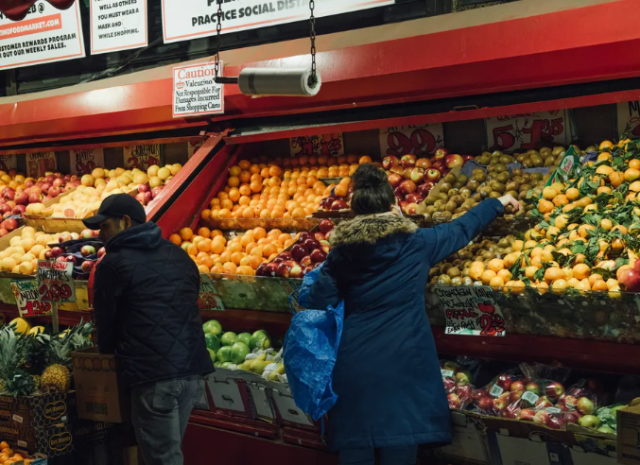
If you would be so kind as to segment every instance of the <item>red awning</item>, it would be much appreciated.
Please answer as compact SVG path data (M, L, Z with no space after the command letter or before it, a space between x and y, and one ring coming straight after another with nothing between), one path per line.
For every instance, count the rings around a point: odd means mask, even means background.
M37 0L0 0L0 12L4 13L8 18L15 21L22 20L26 15L28 10ZM57 9L67 9L73 4L75 0L46 0Z

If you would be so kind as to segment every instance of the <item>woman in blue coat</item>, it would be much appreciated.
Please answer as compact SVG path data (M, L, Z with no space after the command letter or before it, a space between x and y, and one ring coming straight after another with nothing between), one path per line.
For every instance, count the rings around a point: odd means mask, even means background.
M360 166L354 176L354 190L351 206L357 217L338 226L331 235L332 249L308 295L307 307L321 309L345 301L345 322L333 376L333 387L339 399L329 413L329 440L331 448L340 452L340 465L373 465L375 450L379 449L382 465L409 465L415 463L419 444L442 444L450 442L450 421L448 404L442 381L437 353L425 310L424 294L431 266L443 260L466 245L504 211L504 207L510 203L517 210L519 203L511 196L487 200L451 223L428 229L421 229L397 212L395 196L384 172L369 164Z

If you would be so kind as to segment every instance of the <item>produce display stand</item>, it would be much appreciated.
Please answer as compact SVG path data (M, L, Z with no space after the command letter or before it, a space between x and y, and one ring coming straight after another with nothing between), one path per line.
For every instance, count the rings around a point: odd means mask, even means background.
M171 78L99 88L83 87L76 93L65 93L0 105L0 153L24 153L25 140L52 146L74 146L84 139L128 137L144 132L207 131L207 141L178 174L147 216L161 227L166 238L183 226L196 227L201 211L226 184L228 168L238 160L258 154L256 143L322 133L363 131L403 125L475 120L493 116L592 106L640 99L640 56L628 53L640 44L640 33L634 25L640 7L634 0L622 0L571 10L551 9L541 14L510 17L518 3L502 6L493 22L474 17L474 11L455 17L451 29L426 35L423 21L379 27L382 43L368 36L358 41L358 31L325 37L318 59L318 69L323 79L323 90L315 99L283 98L248 99L231 85L225 91L225 116L211 119L185 120L171 118ZM438 352L448 355L464 355L509 361L559 361L567 365L617 373L638 373L640 348L635 339L613 339L606 334L584 335L556 321L555 330L541 331L516 320L508 321L508 338L482 338L445 335L436 310L429 308ZM217 444L216 457L226 463L239 463L266 456L273 462L335 464L337 458L323 451L319 433L281 426L277 434L267 425L227 418L214 412L195 411L184 441L188 464L210 461L210 444ZM237 331L262 328L282 338L292 317L283 291L272 309L260 309L248 299L226 306L223 312L202 311L203 319L214 319ZM224 54L227 75L236 75L245 66L290 66L300 63L307 43L294 42ZM60 311L60 324L71 324L89 316L89 310ZM314 223L307 219L296 224L283 220L278 227L295 230L312 228ZM15 306L3 302L0 311L7 319L18 315ZM259 278L237 278L244 286L261 286ZM243 229L241 220L232 224L218 223L209 226ZM283 280L294 291L300 281ZM244 227L256 227L252 219ZM265 61L251 62L256 55ZM601 24L617 24L604 29ZM531 305L532 312L542 307Z

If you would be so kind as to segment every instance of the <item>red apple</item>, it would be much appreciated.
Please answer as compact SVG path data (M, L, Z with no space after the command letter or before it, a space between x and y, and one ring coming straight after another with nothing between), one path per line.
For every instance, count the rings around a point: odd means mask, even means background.
M565 422L562 418L555 416L550 416L547 425L549 428L557 430L563 430L565 426Z
M299 262L301 266L306 267L312 266L313 264L313 263L310 256L306 255L308 256L303 257Z
M58 187L57 187L54 186L49 189L48 194L51 198L54 198L60 195L61 193L61 189Z
M447 396L449 407L449 408L454 409L460 409L462 406L462 402L460 398L457 394L453 393L452 393Z
M277 276L284 278L289 278L290 274L290 272L293 266L293 262L285 261L281 262L283 263L278 264L278 266L276 270Z
M410 194L416 191L417 187L415 183L413 181L409 180L405 180L400 184L399 188L403 194Z
M320 221L319 225L319 229L322 233L326 234L333 230L334 229L334 225L332 221L327 219L324 219Z
M523 421L534 421L535 411L531 409L522 409L519 414L518 419L519 419Z
M94 266L94 262L89 260L87 260L82 263L81 268L83 273L90 273Z
M388 178L389 183L394 189L398 187L403 180L403 177L398 174L394 173L389 173Z
M577 411L571 411L564 414L563 413L563 418L566 424L567 423L572 423L577 424L579 421L581 416L580 415Z
M97 251L97 255L99 259L100 258L106 254L106 249L103 247Z
M16 204L25 205L29 204L29 195L25 192L24 191L15 195L14 202L15 200Z
M151 189L149 185L147 184L139 184L138 187L138 192L141 193L151 192Z
M411 171L410 178L415 184L419 183L423 180L425 171L423 168L418 167L414 167Z
M565 390L564 386L560 383L554 381L550 383L545 386L545 394L551 399L556 399L560 397L560 396L564 394Z
M277 272L278 266L279 268L280 263L275 262L275 259L274 261L268 264L267 265L267 274L266 276L270 277L274 277L278 276Z
M334 211L346 210L349 208L348 207L347 203L343 200L335 200L331 205L331 210Z
M426 172L424 177L425 181L429 181L435 183L440 179L442 175L441 173L442 172L437 169L430 169Z
M314 235L316 240L320 242L325 240L325 235L321 232L316 232Z
M595 405L593 401L586 397L581 397L578 401L576 405L576 409L582 414L584 415L588 415L592 414L595 410Z
M405 179L411 179L411 174L413 170L413 167L409 167L403 170L402 177Z
M312 239L306 239L302 244L303 248L307 251L306 252L301 258L308 254L310 255L313 251L317 249L321 249L321 244L314 238L310 238ZM292 256L293 258L293 253Z
M96 250L94 246L90 245L86 245L81 248L81 255L84 257L88 257L88 256L96 254Z
M406 169L406 168L410 168L414 167L416 163L416 159L415 155L411 154L407 154L402 157L400 161L401 166Z
M496 411L500 411L504 409L508 404L508 400L504 398L500 397L493 399L492 400L492 406Z
M9 232L8 230L4 228L0 228L0 237L2 237L8 234Z
M548 425L551 416L548 412L544 410L539 410L541 411L536 412L533 419L534 422L543 425Z
M18 228L18 223L16 219L14 218L7 218L4 222L4 228L10 232Z
M17 206L13 208L12 213L14 215L21 216L25 213L26 209L26 206L24 205L15 205Z
M61 188L62 187L65 185L65 180L62 178L58 178L53 181L52 186L53 187Z
M61 243L69 241L73 239L70 233L66 232L63 232L59 237L58 241Z
M572 395L563 395L558 402L566 406L571 410L575 410L577 406L578 400L579 399Z
M93 234L93 230L88 229L84 229L80 234L82 238L88 239L94 237Z
M303 231L305 232L301 232L298 237L299 239L299 241L298 242L302 244L303 243L307 240L311 239L315 239L315 238L314 234L308 231Z
M52 258L56 258L60 256L65 251L60 247L53 247L51 250L51 254Z
M525 391L525 386L523 382L521 381L516 381L512 383L510 387L510 391Z
M490 396L486 396L478 399L476 403L479 410L485 412L486 412L490 411L493 407L493 400Z
M503 375L499 375L496 381L497 385L504 389L504 391L509 391L511 386L513 382L513 380L511 376L507 374L501 374Z
M460 167L464 164L464 160L462 156L456 154L454 155L448 155L445 159L445 164L447 168L451 169L457 166L461 166Z
M389 170L394 167L399 166L399 161L397 157L392 155L383 158L382 165L385 170Z
M429 194L430 190L434 187L434 183L430 181L427 181L417 187L416 193L420 196L424 198L426 198Z
M306 248L300 244L294 244L291 249L291 255L293 259L297 262L301 262L301 261L308 253Z
M293 279L300 279L302 278L304 274L303 269L300 265L296 264L294 264L291 268L289 272L289 277Z
M546 396L541 396L538 400L535 405L536 410L544 409L545 408L551 407L554 405L553 404L550 399Z
M327 256L327 254L324 250L320 249L315 249L310 255L311 261L314 263L321 263L325 261Z
M77 260L75 256L73 255L68 255L64 257L63 257L65 262L67 262L71 263L75 266L77 264Z
M465 155L461 158L463 158L464 162L470 161L475 159L475 157L471 155Z
M510 394L509 398L511 403L514 403L520 401L524 393L524 391L511 391Z
M414 166L421 168L425 170L429 169L432 165L431 161L429 159L425 158L421 158L416 161L416 165Z
M292 257L290 252L288 251L284 251L279 254L279 258L280 258L285 261L292 261Z
M451 393L456 391L456 386L455 379L452 377L443 377L443 384L447 393Z
M640 292L640 272L633 268L629 268L622 272L619 281L620 286L623 290L631 292Z
M59 256L54 260L57 262L67 262L67 257L65 256Z
M438 160L444 160L449 153L447 149L443 147L439 147L435 152L433 156L433 159Z
M540 396L541 392L541 388L540 387L537 383L533 382L531 382L527 384L525 388L527 392L528 391L531 392L539 396Z

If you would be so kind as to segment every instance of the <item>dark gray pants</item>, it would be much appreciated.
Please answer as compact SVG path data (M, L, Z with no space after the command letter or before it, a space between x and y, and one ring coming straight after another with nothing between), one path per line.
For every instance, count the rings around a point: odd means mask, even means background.
M193 376L162 381L133 387L131 392L132 410L132 422L138 443L145 465L183 465L182 441L192 409L204 399L206 403L204 376Z

